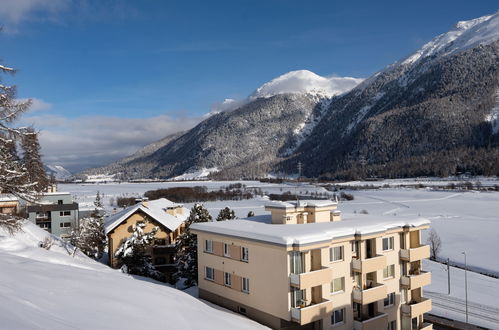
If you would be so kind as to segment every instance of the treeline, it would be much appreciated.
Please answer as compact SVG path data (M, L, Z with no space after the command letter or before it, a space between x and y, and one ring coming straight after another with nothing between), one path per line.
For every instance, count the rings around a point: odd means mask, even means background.
M249 199L253 198L253 194L245 189L244 190L241 184L240 188L235 188L233 184L231 188L227 187L216 191L209 191L207 187L203 186L187 187L175 187L148 191L143 195L151 200L162 198L170 200L177 203L189 203L203 201L235 200Z

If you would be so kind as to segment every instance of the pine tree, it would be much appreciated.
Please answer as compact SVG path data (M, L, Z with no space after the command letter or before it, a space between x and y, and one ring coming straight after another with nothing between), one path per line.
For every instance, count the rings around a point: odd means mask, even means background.
M216 221L234 220L236 217L235 212L228 207L223 208L225 209L220 210L220 211L216 219Z
M174 275L174 277L177 281L181 279L184 280L182 285L186 287L197 285L198 281L197 254L197 235L190 233L190 225L194 223L207 222L211 222L212 218L207 209L202 204L195 204L191 210L190 214L185 223L185 230L179 237L176 244L177 252L177 271Z
M164 275L155 269L150 256L146 254L146 250L152 245L154 237L159 228L156 227L151 231L145 234L144 229L146 225L145 223L138 223L133 226L133 234L123 242L114 255L119 261L122 266L121 271L125 273L149 277L163 281L164 279Z
M103 209L103 205L102 198L99 191L97 191L96 198L94 202L94 204L97 210L98 209Z
M13 124L23 113L27 111L31 103L30 101L18 101L16 98L16 86L11 86L3 85L0 78L0 193L12 194L24 200L32 201L36 201L36 194L32 185L28 183L28 176L26 168L19 159L16 149L16 144L21 141L23 136L27 134L26 130L22 128L16 128ZM11 215L0 214L0 227L4 228L11 232L20 228L20 222L18 217ZM0 73L7 74L14 74L15 70L6 66L0 65Z
M100 213L102 206L100 203L100 197L98 193L94 203L96 207L90 216L81 219L78 228L71 233L70 243L81 250L86 255L96 260L100 260L106 247L106 237L104 227L104 216Z
M40 152L40 145L38 139L38 135L33 128L28 128L22 138L22 148L24 152L23 158L23 162L27 170L29 182L33 184L34 188L37 192L41 192L45 191L49 185L49 180L47 177L41 157Z

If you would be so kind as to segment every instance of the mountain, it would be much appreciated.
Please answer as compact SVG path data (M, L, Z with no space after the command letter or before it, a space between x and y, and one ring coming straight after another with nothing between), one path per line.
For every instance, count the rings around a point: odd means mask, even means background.
M132 179L143 178L167 178L186 179L203 176L222 168L225 176L263 175L271 170L276 163L288 156L310 132L320 119L330 101L330 97L347 91L360 83L363 79L332 77L326 78L304 70L287 73L263 85L244 100L227 99L212 111L205 120L189 131L168 137L139 151L135 154L104 167L85 171L83 174L119 174L124 178Z
M305 175L313 177L344 178L373 177L396 177L430 175L443 176L464 172L499 176L499 12L472 20L459 22L453 29L436 37L411 55L389 66L365 80L352 78L322 77L306 70L292 71L272 80L258 88L245 100L226 100L202 122L192 129L169 140L158 148L129 160L119 161L121 171L129 176L172 178L190 173L218 170L213 176L220 178L239 178L278 172L295 173L297 165L301 161Z
M46 172L48 176L53 176L59 181L63 181L72 177L72 173L70 172L62 166L60 165L48 164L46 165L45 166L45 172Z
M306 174L312 176L324 175L339 178L374 176L388 176L447 175L463 172L476 174L499 175L499 154L497 146L497 101L499 86L499 11L492 15L458 23L455 28L433 39L415 53L377 73L341 97L333 99L321 121L291 157L280 165L290 171L299 160L303 163Z

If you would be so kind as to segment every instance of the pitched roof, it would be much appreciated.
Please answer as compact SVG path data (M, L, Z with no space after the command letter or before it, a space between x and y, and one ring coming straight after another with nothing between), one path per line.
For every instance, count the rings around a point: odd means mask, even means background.
M128 207L117 213L106 218L104 226L106 235L120 225L121 223L127 219L133 214L140 210L165 227L172 231L178 228L187 218L190 211L181 205L170 201L162 197L161 199L149 201L146 203L139 203ZM169 214L165 211L169 208L180 207L183 209L183 214L179 214L175 216Z

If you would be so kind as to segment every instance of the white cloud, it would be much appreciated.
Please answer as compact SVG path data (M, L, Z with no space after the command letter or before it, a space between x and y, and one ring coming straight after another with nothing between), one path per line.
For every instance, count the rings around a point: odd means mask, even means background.
M53 15L66 8L70 4L71 0L2 0L0 7L0 18L5 22L12 24L18 24L23 21L32 19L34 14L42 12L46 15Z
M175 118L167 115L163 115L141 119L96 116L69 118L47 114L43 115L27 116L22 120L22 124L33 124L40 132L40 142L44 159L47 164L60 164L72 171L78 171L84 168L104 165L135 152L140 148L150 143L158 140L170 134L189 129L198 123L201 119L197 117L187 117Z
M48 110L52 108L52 104L48 103L41 99L35 98L31 98L31 105L29 109L30 112L34 112L39 111ZM23 102L29 100L27 99L18 99L18 101Z

